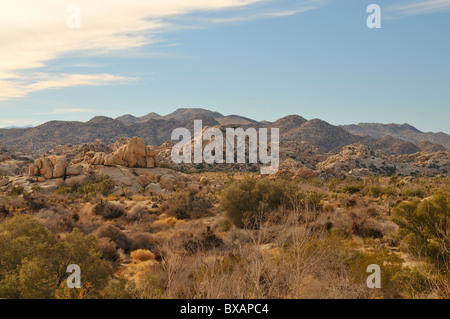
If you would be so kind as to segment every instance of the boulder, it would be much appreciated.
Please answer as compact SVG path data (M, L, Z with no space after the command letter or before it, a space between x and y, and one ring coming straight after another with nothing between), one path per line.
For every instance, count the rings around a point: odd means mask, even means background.
M75 176L81 174L83 170L83 167L81 166L71 166L66 168L66 175L69 176Z
M34 166L38 168L38 169L42 169L42 160L39 158L34 161Z
M147 168L152 168L156 167L157 162L156 161L156 157L149 157L147 160Z
M140 185L145 188L150 182L146 175L140 175L137 180Z
M146 193L147 192L158 194L162 194L166 192L161 186L159 183L150 183L145 189Z
M102 152L97 152L91 160L90 160L89 164L94 165L104 165L105 161L106 153Z
M162 175L158 170L138 169L140 170L137 170L140 175L145 175L148 179L151 182L158 183Z
M104 165L107 166L116 166L117 164L117 157L115 155L111 154L107 155L106 154L104 161Z
M53 174L53 178L58 178L63 177L66 173L66 169L68 165L67 160L65 156L59 156L54 158L54 165Z
M51 193L55 192L58 188L58 185L52 184L48 184L50 185L40 185L39 188L40 186L40 191L46 193Z
M161 175L160 182L161 186L165 189L171 191L173 191L174 190L175 180L174 176L169 174L167 174L162 176Z
M86 181L87 177L86 175L80 175L76 176L70 177L66 179L65 184L70 187L71 187L82 184L82 183Z
M47 179L51 179L53 176L53 169L50 162L50 161L44 158L40 160L42 167L39 171L39 174L42 176Z
M2 178L4 179L0 179L0 187L2 187L8 185L10 181L9 180L8 178Z
M109 176L116 186L120 187L123 186L132 186L133 184L133 180L136 178L126 169L122 169L119 167L111 167L103 166L105 167L101 167L94 173L99 176L105 175ZM136 182L136 190L140 189L139 188L138 184Z
M81 174L83 170L83 166L77 166L73 167L68 165L67 157L63 156L48 156L50 157L36 159L33 164L29 165L28 172L29 177L41 177L46 180L51 179L61 178L65 176L72 176ZM43 179L34 179L38 181Z
M114 160L117 164L132 168L134 167L147 168L152 168L157 166L156 153L150 149L150 147L146 146L143 138L134 137L129 140L127 144L122 146L113 153L112 154L115 158ZM111 163L113 160L111 157Z
M28 175L31 176L38 176L39 174L39 168L34 165L35 164L30 164L29 166Z

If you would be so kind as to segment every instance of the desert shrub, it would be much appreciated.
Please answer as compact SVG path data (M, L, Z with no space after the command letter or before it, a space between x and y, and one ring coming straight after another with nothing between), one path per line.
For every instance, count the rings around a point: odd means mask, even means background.
M403 267L401 258L386 249L376 249L371 252L353 252L353 256L347 260L351 279L355 282L363 282L368 278L367 267L373 264L379 266L381 271L381 289L373 291L378 297L391 298L403 298L408 296L404 294L418 294L430 288L426 283L427 279L423 277L420 273L407 267Z
M394 175L390 177L389 180L389 184L392 185L397 185L397 184L399 181L399 177L398 175Z
M138 299L142 298L136 288L135 282L126 278L121 278L119 279L114 279L109 282L108 286L103 289L102 294L103 299Z
M148 299L161 299L168 296L165 293L167 283L162 279L160 275L155 273L149 272L144 272L140 278L139 282L130 285L133 293L134 294L140 297L137 298Z
M223 240L220 238L208 227L206 231L200 232L199 234L195 234L191 233L182 235L182 245L187 251L191 253L195 253L200 250L204 251L205 250L213 249L214 248L219 247L223 244Z
M17 215L0 225L0 278L0 298L53 298L60 294L60 283L64 282L68 275L66 269L69 264L78 264L83 271L82 290L86 292L85 296L96 297L101 289L106 286L112 273L112 269L109 262L100 259L100 253L97 249L97 239L93 235L84 236L75 228L70 234L66 234L64 242L59 242L54 234L48 230L34 217L27 215ZM66 297L72 297L69 293Z
M34 216L39 220L40 220L45 227L49 230L55 233L63 233L72 231L75 225L75 221L72 216L68 213L66 209L59 207L52 207L49 209L42 209Z
M434 195L432 199L425 200L421 202L417 200L410 202L402 202L393 209L392 221L399 226L399 234L411 252L417 256L425 256L440 269L450 274L449 270L450 258L450 239L449 235L450 223L450 196L446 193L441 192Z
M372 197L379 198L383 196L383 195L388 196L396 195L395 194L395 190L389 187L373 186L369 186L367 190L367 194Z
M339 192L344 193L355 194L359 192L363 189L364 186L362 185L348 185L341 187L339 190Z
M129 252L131 247L130 241L126 235L116 226L108 224L99 227L95 232L95 233L99 239L104 237L108 238L116 244L117 248L123 249L125 253L126 252Z
M10 191L10 195L13 196L17 196L21 195L24 191L24 187L21 185L16 185L18 186L13 186Z
M32 192L34 193L23 193L24 197L25 203L29 206L31 210L36 211L48 207L48 201L45 195L41 193L37 192Z
M424 198L426 194L426 190L425 189L420 187L415 187L417 188L406 188L402 189L402 194L403 196L414 197Z
M300 191L298 192L289 194L286 201L288 207L294 210L299 209L305 210L311 212L319 212L323 210L323 205L321 201L324 195L321 193L314 191L310 191L304 192Z
M160 209L160 211L165 213L170 216L173 216L178 219L182 219L197 218L207 215L209 213L209 209L212 207L212 203L210 199L206 196L196 191L192 190L190 191L182 192L178 192L173 195Z
M382 238L384 235L380 224L376 219L371 217L367 212L368 211L358 209L354 209L350 214L351 220L352 220L351 225L351 232L355 235L359 236L363 238Z
M222 192L221 205L225 213L225 217L234 225L238 227L243 227L246 225L255 229L258 224L266 218L266 214L278 208L288 196L288 192L292 192L296 188L293 183L281 179L275 180L248 178L233 183Z
M137 249L139 250L132 251L130 255L131 258L135 260L143 262L146 261L155 259L155 253L154 255L151 251L144 249Z
M125 218L128 221L139 221L143 219L149 212L147 208L143 206L139 205L135 205L130 211L126 213Z
M140 232L131 233L129 238L131 250L133 250L144 249L153 251L154 250L156 245L156 241L152 235L148 233Z
M85 182L80 185L76 185L73 189L77 194L94 195L101 194L106 196L113 190L115 186L113 181L111 180L109 176L95 176L91 175Z
M93 209L93 213L97 215L99 215L106 219L114 219L122 216L125 212L122 206L108 202L101 201L101 202L94 206Z
M74 196L84 195L85 197L95 196L98 194L105 196L109 195L115 186L114 182L107 175L101 176L90 175L84 182L79 183L69 186L62 182L55 191L55 194L64 195L68 194Z
M373 220L365 220L362 222L354 221L352 225L352 230L351 228L352 233L363 238L382 238L384 235L381 229L378 228L376 224Z
M116 262L118 261L120 257L117 251L117 247L115 243L110 239L106 237L101 237L103 238L99 238L99 242L98 247L100 251L102 254L102 259L108 260L112 262Z
M0 202L0 224L8 215L9 217L9 211L2 202L1 204Z
M55 194L62 195L67 194L71 194L75 193L74 188L63 184L61 186L60 184L56 190L55 189Z
M345 197L341 198L342 202L342 205L345 207L355 207L358 203L357 198L354 196L350 196L352 197Z

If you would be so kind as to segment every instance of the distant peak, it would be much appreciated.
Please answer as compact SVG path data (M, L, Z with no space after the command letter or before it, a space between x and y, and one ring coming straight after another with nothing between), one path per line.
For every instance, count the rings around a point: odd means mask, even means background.
M90 121L89 119L88 123L96 123L104 121L114 121L114 119L106 116L97 116L93 117Z

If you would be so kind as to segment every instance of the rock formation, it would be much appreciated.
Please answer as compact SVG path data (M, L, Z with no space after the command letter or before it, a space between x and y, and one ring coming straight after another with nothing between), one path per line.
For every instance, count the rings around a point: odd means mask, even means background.
M50 156L36 159L33 164L29 164L28 175L31 177L40 177L44 179L52 179L59 178L67 176L78 175L81 173L83 168L80 166L69 166L66 156Z
M118 148L117 150L110 154L106 154L105 152L98 152L93 155L88 164L95 165L116 166L118 165L133 168L152 168L157 167L156 153L149 147L145 145L144 139L136 137L134 137L128 141L128 143Z

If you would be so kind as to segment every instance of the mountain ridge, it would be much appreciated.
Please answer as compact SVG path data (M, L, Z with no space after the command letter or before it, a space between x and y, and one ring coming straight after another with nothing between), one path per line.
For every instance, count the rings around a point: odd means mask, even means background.
M228 126L280 128L280 141L307 142L326 153L338 152L344 146L356 143L361 143L390 155L412 154L422 151L442 151L446 149L443 145L425 139L421 132L408 124L386 126L374 126L381 128L381 132L372 134L352 133L352 129L357 130L354 126L336 126L319 119L308 120L298 115L290 115L283 117L272 123L268 122L260 122L237 115L225 116L218 112L197 108L182 108L164 116L152 112L139 118L128 113L116 119L104 116L97 116L86 122L72 121L50 121L35 127L29 128L0 129L0 138L6 146L15 148L24 152L43 153L59 145L90 143L99 139L108 144L113 143L121 138L141 137L150 145L159 145L171 139L171 133L175 128L186 127L192 130L194 120L199 119L203 120L203 126L230 127ZM419 135L421 139L408 140L397 137L405 130ZM385 135L394 131L398 131L396 135ZM450 137L443 132L444 137ZM450 143L446 147L450 149Z
M411 125L406 123L404 124L397 124L391 123L387 124L377 123L358 123L360 124L341 125L342 128L355 135L364 136L370 136L376 138L390 136L417 144L428 141L434 143L443 145L448 149L450 149L450 135L443 132L423 132Z

